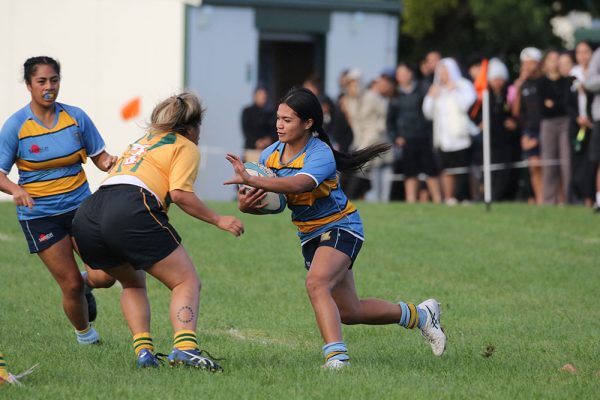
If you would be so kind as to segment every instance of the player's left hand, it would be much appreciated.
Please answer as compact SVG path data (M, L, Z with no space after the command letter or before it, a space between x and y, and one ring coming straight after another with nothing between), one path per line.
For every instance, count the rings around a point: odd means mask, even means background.
M105 151L103 152L93 157L92 156L92 160L97 167L101 170L105 172L109 171L114 165L119 157L111 155Z
M246 170L243 163L239 157L233 154L228 153L225 158L230 162L233 168L235 175L233 178L224 182L224 185L237 184L245 184L249 182L250 176Z

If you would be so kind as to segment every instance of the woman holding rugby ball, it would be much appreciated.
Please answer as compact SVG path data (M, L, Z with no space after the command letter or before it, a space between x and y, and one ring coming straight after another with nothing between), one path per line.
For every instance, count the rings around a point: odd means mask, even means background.
M323 115L321 106L316 96L304 88L291 90L280 102L277 113L277 131L279 140L264 150L261 155L260 163L276 172L277 178L248 175L240 158L232 154L225 156L233 167L236 176L224 184L244 184L256 189L248 191L242 188L238 191L239 209L246 213L259 213L266 191L287 194L288 206L292 211L292 221L297 227L307 270L306 289L313 308L318 326L324 342L323 351L326 369L338 369L350 365L350 357L342 336L341 324L359 324L380 325L397 323L409 329L418 327L429 342L435 355L441 356L445 350L446 338L440 324L440 308L437 300L429 299L418 305L402 302L397 304L378 299L359 299L355 287L352 266L358 255L364 239L362 222L359 213L340 188L337 172L356 170L370 160L389 149L387 144L374 145L350 154L342 153L333 149L330 141L323 129Z

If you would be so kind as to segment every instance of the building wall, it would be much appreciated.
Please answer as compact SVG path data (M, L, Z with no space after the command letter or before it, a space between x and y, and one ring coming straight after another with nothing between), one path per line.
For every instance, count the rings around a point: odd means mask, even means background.
M326 61L326 93L331 96L337 96L339 91L338 80L341 71L350 68L357 68L361 70L365 85L369 80L376 78L384 68L396 66L397 32L398 27L397 17L392 15L368 13L332 12L330 30L327 36Z
M207 110L201 133L200 145L202 154L202 162L196 189L203 199L228 200L234 198L234 190L230 187L223 186L222 182L231 177L231 168L224 158L226 151L241 154L243 145L240 118L242 108L251 103L252 93L257 82L258 46L260 32L255 27L255 13L251 7L223 7L210 5L188 8L186 81L189 87L201 95ZM332 12L331 17L331 27L326 40L326 70L327 94L338 95L337 78L343 69L353 67L361 69L366 80L374 78L386 67L396 64L397 18L387 14Z
M234 189L221 185L232 173L224 157L225 152L242 153L241 108L250 103L257 78L259 32L255 28L254 9L247 7L228 7L216 6L188 7L187 18L184 3L195 3L188 0L21 0L17 1L0 1L0 77L2 92L0 99L0 119L2 123L13 113L28 103L29 95L22 80L22 64L29 56L50 55L62 63L62 81L59 101L81 107L89 114L104 137L110 153L119 154L143 132L143 125L155 104L162 98L180 91L185 85L201 97L207 110L200 140L202 159L196 190L202 198L212 200L228 200L234 198ZM360 67L366 79L374 78L384 67L395 65L397 21L394 15L368 13L332 12L331 27L326 40L326 78L328 95L337 95L337 78L342 70L349 67ZM136 95L142 98L142 116L132 121L122 121L120 114L121 107ZM89 162L85 168L94 191L104 175ZM17 181L14 167L10 177ZM7 199L6 195L0 194L0 199Z
M108 151L119 155L129 143L142 134L141 126L159 100L180 90L183 86L184 34L184 3L179 0L28 0L9 1L1 0L0 5L0 82L0 124L30 101L30 97L22 78L22 66L27 57L47 55L59 60L62 67L62 81L58 101L80 107L88 113L105 139ZM139 119L124 122L120 115L121 106L136 95L142 98L142 111ZM104 174L95 168L90 161L85 166L92 189L96 188ZM10 178L18 180L14 166Z
M221 184L232 176L232 169L224 157L227 152L241 154L243 145L240 118L242 108L252 102L253 92L257 82L258 33L254 25L254 12L252 8L206 6L188 8L187 38L187 86L201 95L206 111L205 118L201 129L200 144L202 159L196 190L202 199L230 200L235 198L235 188Z

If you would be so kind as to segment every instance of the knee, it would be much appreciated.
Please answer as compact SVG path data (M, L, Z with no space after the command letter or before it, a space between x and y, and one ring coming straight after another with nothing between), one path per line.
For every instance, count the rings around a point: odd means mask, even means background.
M182 284L190 290L196 291L200 292L202 288L202 283L199 277L195 271L193 272L195 273L191 273L184 277L185 278L181 281L181 285Z
M329 292L328 282L318 277L310 276L310 275L306 277L305 286L307 293L310 298L314 298L317 297L325 292Z
M61 292L62 290L63 297L72 299L81 297L84 293L84 288L83 281L80 276L69 277L64 279L60 282Z

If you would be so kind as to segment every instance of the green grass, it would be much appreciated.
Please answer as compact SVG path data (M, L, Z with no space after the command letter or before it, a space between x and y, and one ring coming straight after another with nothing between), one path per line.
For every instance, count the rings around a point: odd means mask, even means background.
M276 216L242 216L247 233L239 239L188 217L173 206L172 219L203 280L199 334L203 347L223 358L224 375L179 369L136 370L130 336L119 307L119 289L98 290L99 316L95 325L104 340L100 346L79 347L61 309L59 289L36 256L29 256L11 203L1 203L0 212L0 351L4 351L10 370L17 373L36 363L41 364L23 387L0 388L0 399L67 398L98 399L129 398L317 399L484 398L596 398L600 392L600 309L600 217L583 208L536 208L521 204L495 205L489 214L481 206L453 207L399 204L381 205L359 204L368 238L354 268L360 296L418 302L434 295L443 303L443 323L449 338L447 353L441 358L435 358L419 334L396 326L345 326L344 335L353 359L352 367L343 371L320 371L322 344L303 285L305 275L299 244L288 214ZM172 332L167 318L169 291L150 278L149 293L153 308L153 331L158 351L169 352ZM221 212L239 214L232 203L212 204ZM573 375L559 369L568 362L579 370ZM481 356L489 345L495 348L490 358Z

